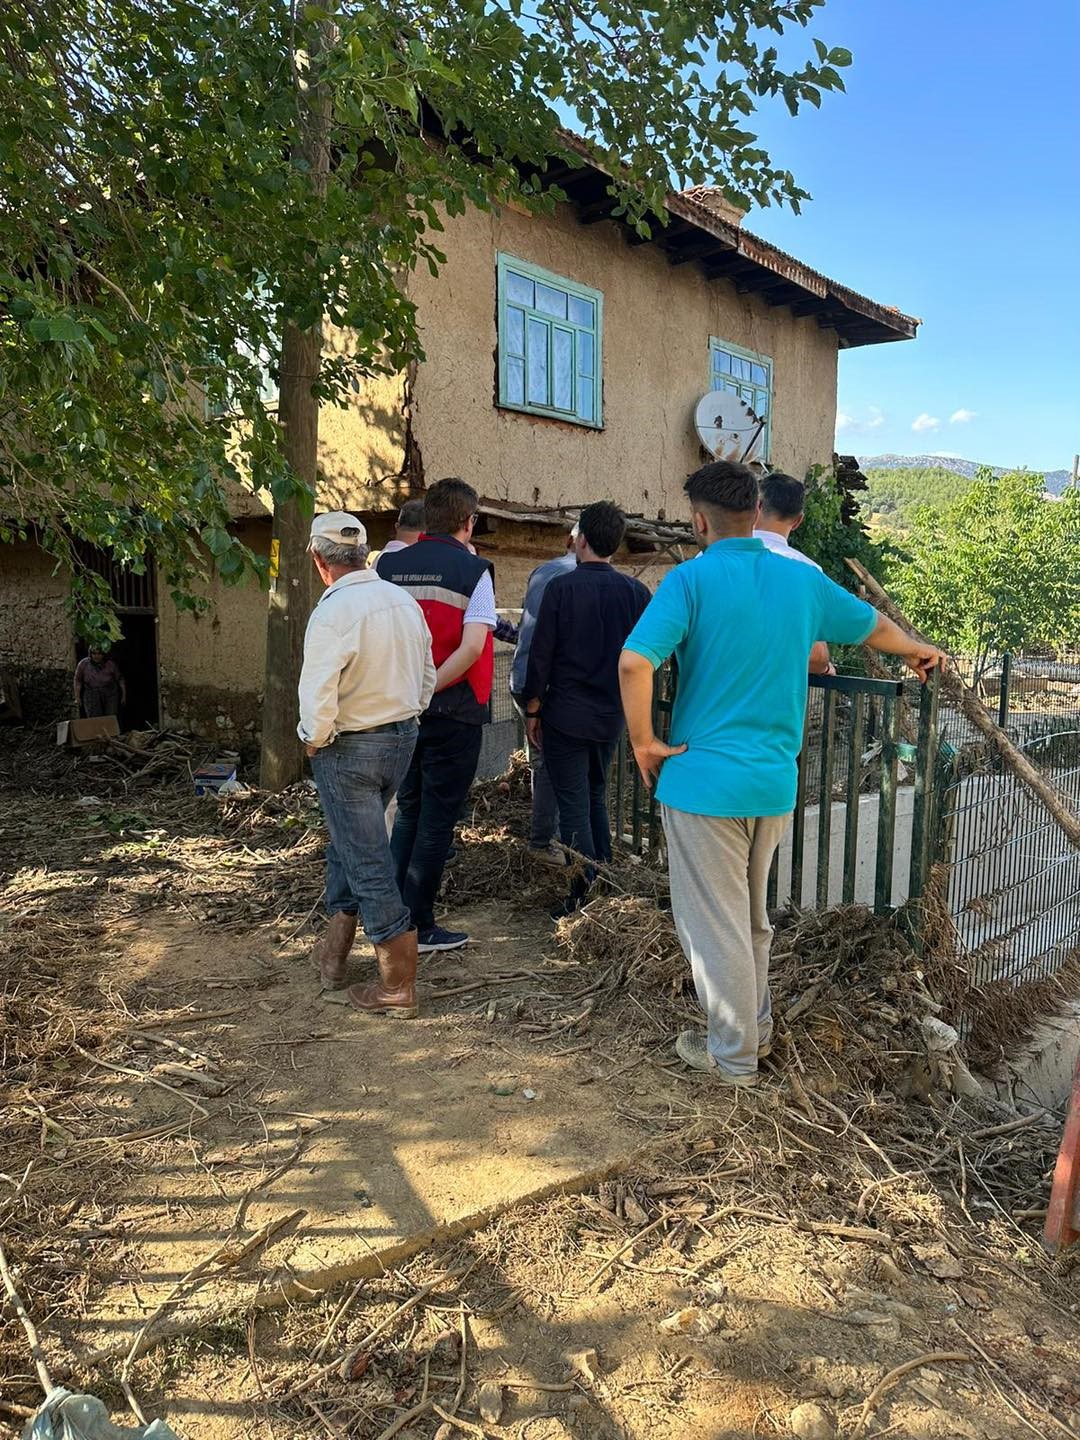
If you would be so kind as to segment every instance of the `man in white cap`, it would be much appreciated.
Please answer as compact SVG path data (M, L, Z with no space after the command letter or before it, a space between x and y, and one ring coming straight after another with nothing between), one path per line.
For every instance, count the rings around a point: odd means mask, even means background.
M327 930L315 953L323 989L369 1014L416 1015L417 932L398 888L384 820L386 808L408 771L418 733L418 718L432 698L436 677L430 634L421 608L407 591L383 580L367 566L367 532L356 516L336 511L313 519L309 550L326 589L308 620L299 688L299 735L309 755L330 838L326 859ZM375 949L379 978L372 984L348 986L347 962L359 919Z

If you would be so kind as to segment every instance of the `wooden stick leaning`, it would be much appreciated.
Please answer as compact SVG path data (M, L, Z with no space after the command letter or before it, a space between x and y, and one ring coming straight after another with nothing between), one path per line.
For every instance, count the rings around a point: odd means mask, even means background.
M47 1366L37 1331L27 1312L13 1281L2 1244L0 1242L0 1277L26 1335L40 1384L47 1396L55 1387Z
M1058 791L1038 771L1023 753L994 721L978 698L951 666L947 664L942 674L942 692L959 706L965 716L996 749L1005 765L1035 796L1046 808L1073 846L1080 848L1080 817L1063 799ZM846 563L860 581L871 600L881 612L921 643L929 643L898 608L878 582L858 561L848 557Z

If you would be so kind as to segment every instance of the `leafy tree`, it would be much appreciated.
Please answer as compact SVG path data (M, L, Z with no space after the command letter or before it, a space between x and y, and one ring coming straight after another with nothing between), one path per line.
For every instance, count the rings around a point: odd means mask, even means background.
M817 465L806 476L805 520L792 535L792 543L818 563L833 580L851 589L856 583L844 560L849 557L855 558L874 574L882 573L887 546L871 539L862 518L862 506L851 485L852 479L850 472Z
M842 85L850 54L817 41L806 64L786 69L769 35L808 25L825 0L533 0L329 0L308 4L261 0L237 7L218 0L10 0L0 14L0 511L9 535L33 525L43 546L73 571L73 605L84 632L116 631L105 590L80 565L76 541L91 541L138 570L151 553L179 605L194 605L193 585L211 563L229 581L261 567L228 529L230 486L266 487L275 498L283 567L271 624L283 627L264 719L276 725L294 679L300 631L308 572L300 544L315 475L318 402L343 403L364 375L398 370L421 353L414 312L399 279L418 263L438 269L443 218L512 198L541 209L560 198L543 174L568 148L560 127L569 114L591 140L629 222L649 230L671 184L717 183L753 201L797 205L805 194L745 128L759 98L781 96L792 113ZM277 416L261 400L267 364L281 384ZM328 323L348 333L349 344L322 354L320 331Z
M899 601L916 626L953 650L976 655L978 669L993 655L1076 642L1080 629L1080 495L1070 488L1057 500L1045 500L1043 478L1026 472L998 476L984 467L962 496L940 510L925 506L915 512L912 528L905 541L906 559L895 565L890 577Z

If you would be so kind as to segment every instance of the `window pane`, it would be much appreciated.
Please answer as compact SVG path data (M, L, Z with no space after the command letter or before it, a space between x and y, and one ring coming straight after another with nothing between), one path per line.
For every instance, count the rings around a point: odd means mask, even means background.
M514 307L508 307L506 311L505 333L503 339L507 352L514 355L524 355L524 315L523 311Z
M749 379L750 371L750 363L742 357L733 355L731 361L731 374L737 378L745 380Z
M581 419L591 422L595 419L593 406L594 396L593 380L585 378L581 378L578 383L578 392L576 413Z
M528 322L528 337L527 366L528 377L527 390L527 399L530 403L545 406L549 405L548 374L548 340L549 328L546 323L530 318Z
M591 376L595 373L594 366L594 335L580 331L577 336L577 343L578 373L585 376Z
M572 411L574 407L574 378L573 332L556 327L553 331L553 404L555 408Z
M509 356L506 362L505 402L513 404L523 404L525 397L524 370L524 359Z
M569 308L568 315L570 320L579 325L586 326L591 329L595 327L595 306L592 302L570 294L568 302Z
M721 350L714 350L712 353L713 367L714 374L727 374L731 373L731 361L732 357L726 352Z
M750 369L751 373L751 378L756 385L763 386L767 386L767 377L764 367L755 363L751 363Z
M753 409L755 396L754 391L748 387L740 387L740 397Z
M724 390L737 396L739 393L739 386L732 380L728 379L723 381L721 388Z
M558 290L538 282L535 286L535 309L557 318L565 319L567 315L567 302L568 298L566 292Z
M509 271L506 274L506 292L509 299L531 307L534 302L534 282L530 279Z

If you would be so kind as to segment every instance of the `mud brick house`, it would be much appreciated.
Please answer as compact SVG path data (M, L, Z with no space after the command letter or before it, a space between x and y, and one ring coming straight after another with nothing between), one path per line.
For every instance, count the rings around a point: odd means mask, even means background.
M726 388L745 397L766 420L766 459L795 475L832 460L839 350L915 337L918 321L834 282L742 228L740 213L716 190L702 188L669 196L667 221L644 240L614 215L607 177L582 155L550 176L569 197L550 214L534 216L514 205L449 220L439 244L448 258L437 279L419 270L405 282L418 310L426 358L405 373L369 383L345 409L327 408L321 418L321 504L362 514L377 545L387 538L399 502L443 475L460 475L474 485L492 511L479 525L477 548L494 561L499 604L519 606L527 572L560 545L554 530L507 514L607 497L646 517L683 517L681 482L705 457L692 423L695 404L709 389ZM112 573L108 556L97 557L122 606L123 653L132 699L128 723L159 721L237 740L257 730L264 661L265 596L256 588L214 587L211 610L198 618L178 613L152 580ZM0 659L16 670L29 718L45 719L66 702L77 647L63 608L67 582L35 546L0 547ZM271 516L258 496L238 497L233 524L255 551L269 551Z

